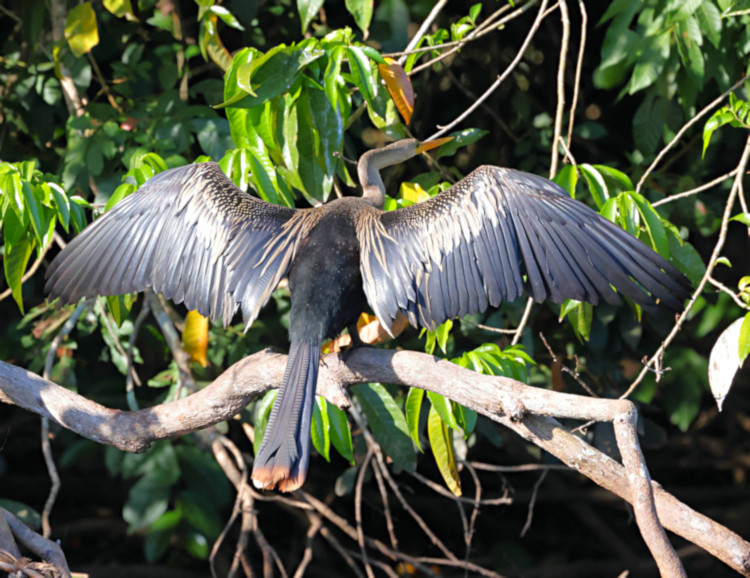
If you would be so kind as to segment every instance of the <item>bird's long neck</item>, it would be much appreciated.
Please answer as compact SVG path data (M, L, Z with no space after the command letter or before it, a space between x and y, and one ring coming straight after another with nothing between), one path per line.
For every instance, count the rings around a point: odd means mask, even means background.
M359 181L363 188L362 198L376 208L381 209L384 207L385 199L385 186L380 173L382 166L378 161L377 154L381 149L374 149L362 155L358 162L357 168Z
M400 163L415 156L418 150L419 142L414 139L404 139L381 148L368 151L360 157L357 168L359 180L363 188L362 198L377 209L383 209L385 200L385 186L380 175L380 170L386 167Z

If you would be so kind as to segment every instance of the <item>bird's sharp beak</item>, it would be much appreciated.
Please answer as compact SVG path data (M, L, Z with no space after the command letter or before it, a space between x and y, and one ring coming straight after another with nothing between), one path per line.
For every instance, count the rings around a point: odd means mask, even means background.
M453 137L443 137L423 142L418 145L416 150L417 154L421 154L423 152L434 149L449 141L453 139Z

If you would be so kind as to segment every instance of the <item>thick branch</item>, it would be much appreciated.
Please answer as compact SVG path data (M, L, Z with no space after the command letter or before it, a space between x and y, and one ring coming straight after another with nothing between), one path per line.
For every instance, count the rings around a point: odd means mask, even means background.
M375 381L414 386L440 393L499 422L558 458L566 464L632 504L629 476L623 466L564 429L552 416L585 420L612 421L623 415L623 400L603 400L533 388L505 377L482 376L451 363L417 352L368 349L351 351L345 364L337 354L326 356L320 369L318 392L340 406L344 398L340 387ZM152 441L184 434L229 419L258 395L280 383L287 356L264 351L239 361L208 386L186 398L151 408L128 412L106 408L23 369L0 361L0 401L17 405L52 419L84 437L128 451L145 451ZM655 506L663 526L706 550L740 573L750 577L750 544L733 532L684 505L653 482Z

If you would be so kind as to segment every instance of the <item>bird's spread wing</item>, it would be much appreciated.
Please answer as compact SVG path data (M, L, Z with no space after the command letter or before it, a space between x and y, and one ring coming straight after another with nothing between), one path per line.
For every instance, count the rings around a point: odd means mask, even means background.
M124 294L149 288L215 319L221 318L227 325L241 303L246 327L250 325L288 269L298 241L314 223L315 216L308 211L298 211L264 202L241 191L226 177L216 163L202 163L169 170L157 175L84 230L61 252L48 269L46 289L52 298L59 297L66 302L74 302L83 297Z
M648 308L658 300L677 310L686 295L687 279L673 266L641 242L581 203L572 199L557 185L539 176L491 166L482 166L444 193L424 202L391 212L365 215L358 230L364 288L369 303L380 320L388 326L399 311L406 311L412 324L433 328L447 319L485 310L488 304L495 306L527 293L537 301L548 299L558 303L570 298L597 304L600 298L615 305L623 302L617 292Z

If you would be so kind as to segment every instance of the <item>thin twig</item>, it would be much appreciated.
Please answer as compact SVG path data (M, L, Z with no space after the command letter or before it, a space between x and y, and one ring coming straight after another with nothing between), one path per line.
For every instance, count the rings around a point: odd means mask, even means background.
M581 35L577 60L576 67L574 84L569 116L566 150L566 160L569 156L572 160L570 153L572 135L575 119L575 111L577 107L581 80L583 61L587 37L587 21L588 17L584 2L579 0L578 4L581 17L581 28L580 33ZM572 164L576 164L574 160Z
M351 405L350 412L353 418L363 433L369 449L375 456L376 462L380 464L385 479L404 510L410 515L434 545L438 547L447 558L454 561L458 561L458 557L453 554L430 528L424 520L413 508L404 497L398 486L388 470L385 464L382 452L379 446L367 428L361 415L355 407ZM450 494L451 499L456 497L452 494Z
M726 286L717 280L712 277L708 277L708 282L724 293L728 294L739 307L746 310L750 310L750 306L741 299L736 293Z
M549 470L544 469L534 485L528 507L527 514L527 518L520 534L521 538L525 537L526 533L530 529L533 518L534 509L539 488L546 477Z
M725 243L728 229L729 221L736 198L743 190L743 177L750 158L750 135L746 141L744 149L736 170L734 181L727 200L722 218L719 236L709 260L705 273L684 311L680 314L673 328L660 347L647 362L637 377L620 398L627 398L641 382L651 367L661 359L666 349L679 332L693 307L712 274Z
M557 364L562 372L568 373L587 393L593 397L600 397L580 378L578 357L576 355L575 359L576 365L575 370L572 370L562 363L562 362L556 355L547 341L544 335L540 331L539 335L542 341L551 357L553 364Z
M734 177L737 171L736 168L731 171L695 188L661 199L653 203L652 206L655 207L697 194L706 190L710 189L729 178Z
M432 140L445 134L451 130L471 114L499 87L515 68L522 58L524 53L538 29L545 15L548 0L542 0L538 13L525 39L514 58L506 69L484 93L479 97L475 103L450 123L440 128L437 132L430 136L427 140Z
M559 57L559 62L557 74L557 100L554 124L553 137L551 149L551 161L549 175L549 179L553 179L557 172L559 154L558 151L558 144L561 139L563 116L565 108L565 74L567 62L567 55L569 50L570 30L570 23L568 7L566 0L560 0L558 4L561 14L562 34Z
M41 419L41 446L46 466L51 483L50 490L41 515L42 523L42 533L44 538L49 538L51 533L50 516L61 486L61 482L52 453L49 420L46 416ZM45 358L43 377L49 379L57 352L62 342L75 327L78 320L89 304L90 300L81 300L71 315L63 325L51 343Z
M115 328L107 312L102 304L102 299L97 299L95 302L94 309L104 324L112 339L114 345L118 352L123 358L127 358L127 353L123 347L118 336ZM134 367L130 366L130 372L137 386L141 386L142 383Z
M362 559L368 578L374 578L374 573L368 557L367 552L364 533L362 525L362 488L364 481L364 476L372 458L374 452L372 447L368 447L368 451L359 471L355 488L355 517L357 541L360 548Z
M475 490L471 516L470 517L468 526L465 532L464 538L466 550L464 560L467 564L469 561L469 557L471 553L471 546L476 527L476 522L479 514L482 501L482 486L475 468L469 462L463 462L464 466L472 477L475 486Z
M326 526L322 526L320 532L321 536L328 541L328 542L344 560L357 578L366 578L357 565L352 557L342 545L339 541L330 531ZM315 514L308 512L308 516L314 516L319 517Z
M527 300L523 315L521 321L515 331L514 336L512 340L511 345L517 345L520 341L521 337L529 318L532 308L534 301L530 296Z
M137 410L139 407L135 394L133 374L134 373L133 362L135 346L135 342L138 336L141 325L149 313L150 309L148 302L144 300L142 307L133 325L133 329L128 341L127 358L126 383L126 399L129 410Z
M399 65L403 65L408 56L409 53L420 41L446 4L448 0L439 0L437 1L428 15L422 23L414 36L408 44L403 54L399 57L398 61Z
M504 18L496 22L495 21L499 16L512 7L508 3L496 11L474 30L463 38L457 41L442 44L413 50L412 53L448 49L447 51L420 65L415 67L408 72L409 76L415 75L422 71L447 58L457 52L468 43L475 40L500 28L506 23L520 16L534 5L536 1L532 1L520 7Z
M190 392L196 391L196 387L190 366L190 356L183 348L181 342L181 338L165 309L158 295L149 291L145 293L146 299L165 339L178 368L180 377L180 383ZM179 389L174 398L179 398L181 394L180 395Z
M654 160L641 177L636 187L636 192L640 193L642 187L648 177L666 154L681 138L686 131L714 108L721 104L727 97L733 91L744 83L746 79L744 77L732 85L732 86L706 106L694 116L678 131L670 142L662 149Z

